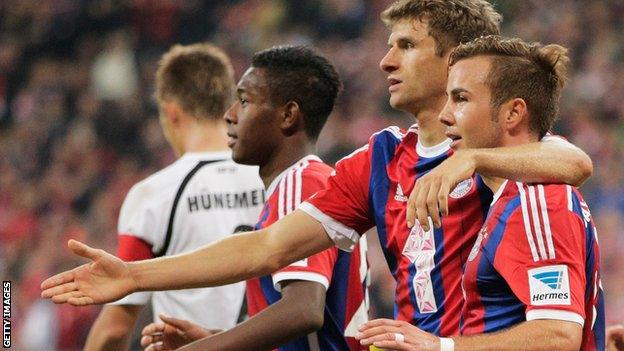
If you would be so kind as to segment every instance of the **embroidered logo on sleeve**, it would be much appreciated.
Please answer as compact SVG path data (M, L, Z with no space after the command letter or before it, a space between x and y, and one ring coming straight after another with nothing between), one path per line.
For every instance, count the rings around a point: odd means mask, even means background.
M568 267L565 265L553 265L528 270L529 285L530 291L531 305L535 306L554 305L571 305L569 277L568 274Z

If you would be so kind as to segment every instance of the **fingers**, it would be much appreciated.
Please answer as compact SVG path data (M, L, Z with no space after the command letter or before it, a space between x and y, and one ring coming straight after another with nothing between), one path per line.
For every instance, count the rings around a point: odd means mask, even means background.
M407 207L406 219L408 228L412 228L414 225L416 217L416 211L415 200L410 196L408 200Z
M71 297L66 301L70 304L74 306L83 306L91 305L95 304L93 298L87 296L83 296L81 297Z
M145 351L165 351L164 343L161 341L157 341L159 342L152 343L148 345L145 349Z
M179 319L162 314L158 315L162 321L170 325L183 331L188 330L192 325L190 322L185 320Z
M417 220L424 231L427 232L429 229L429 222L428 218L429 216L427 211L426 200L427 202L428 189L421 189L418 193L416 200L416 208Z
M53 276L45 280L41 284L41 289L43 289L42 296L44 298L48 298L52 296L48 294L44 295L45 291L51 288L56 287L63 284L69 283L74 281L75 277L73 269L69 271L63 272Z
M94 249L83 243L72 239L68 241L68 247L76 254L82 257L89 258L87 259L95 260L102 255L102 250Z
M54 285L46 284L46 286L51 286L46 289L42 291L41 296L43 298L53 298L54 301L55 297L57 301L60 301L58 297L71 292L77 291L77 285L72 281L69 282L60 284L61 285ZM61 302L56 303L62 303L66 301ZM42 284L42 288L43 286L45 284Z
M443 180L440 185L437 196L437 200L439 205L439 210L442 215L443 216L447 216L449 214L448 201L448 197L451 191L449 182L447 180Z
M163 332L165 328L165 324L164 323L154 322L156 323L151 323L145 326L142 331L141 334L144 336L151 336L152 334L161 333Z
M427 211L432 220L433 224L436 228L441 228L441 221L440 212L438 204L438 191L439 185L435 181L431 186L428 191L426 204L427 206Z
M373 343L374 346L379 348L398 351L414 351L419 349L405 342L402 342L394 340L381 340Z
M147 335L143 335L141 338L140 343L142 347L149 347L151 344L164 343L164 338L163 333L152 333L154 334Z
M59 304L68 302L70 298L83 297L82 293L76 290L72 290L65 293L57 294L51 297L51 300L55 303Z
M165 323L151 323L144 327L141 333L142 335L140 342L142 347L148 347L152 344L159 343L163 343L163 334L165 327Z
M384 318L380 318L378 319L372 320L362 324L358 329L361 332L374 327L383 326L394 326L398 327L401 326L402 322L400 321Z

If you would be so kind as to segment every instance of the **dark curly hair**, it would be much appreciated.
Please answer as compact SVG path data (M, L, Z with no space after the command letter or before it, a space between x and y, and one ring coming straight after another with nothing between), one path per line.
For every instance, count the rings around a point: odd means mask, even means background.
M252 67L265 69L267 80L270 87L270 99L273 104L284 104L290 101L294 101L299 105L304 117L305 132L311 138L316 140L333 108L342 86L339 76L334 67L329 61L307 46L277 46L256 53L252 59Z

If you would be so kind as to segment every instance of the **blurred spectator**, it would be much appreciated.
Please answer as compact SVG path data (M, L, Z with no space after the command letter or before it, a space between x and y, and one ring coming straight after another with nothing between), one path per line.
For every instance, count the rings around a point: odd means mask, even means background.
M389 107L385 75L377 66L385 52L388 32L379 19L379 13L391 0L214 0L210 1L130 0L73 1L65 0L0 0L0 243L0 275L14 282L14 347L26 350L79 350L98 308L59 307L38 299L40 278L81 263L63 249L67 238L78 238L110 251L114 250L116 221L121 201L131 185L174 160L157 125L157 112L152 97L156 58L174 42L211 41L227 50L240 76L254 51L278 44L312 44L335 62L345 82L345 90L319 141L319 150L326 160L335 161L365 142L372 132L388 125L408 126L414 121ZM496 0L496 6L504 15L504 33L531 40L562 43L571 49L574 68L562 101L561 118L555 130L588 152L594 161L595 174L582 188L596 219L602 250L603 276L609 323L624 322L624 239L620 231L624 226L624 30L624 2L620 0L580 1ZM374 270L373 313L385 316L391 315L392 282L384 265ZM371 259L382 264L383 259L378 252Z

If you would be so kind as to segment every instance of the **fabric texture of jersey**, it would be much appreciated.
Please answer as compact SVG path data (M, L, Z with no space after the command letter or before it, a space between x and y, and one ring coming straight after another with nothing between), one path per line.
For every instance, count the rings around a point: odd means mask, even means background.
M169 166L138 183L130 190L121 209L118 224L119 242L118 255L125 260L147 259L155 256L180 254L221 239L243 228L251 230L264 204L264 187L258 175L257 167L238 165L232 161L230 152L186 153ZM162 313L195 322L208 328L228 329L236 324L244 296L244 282L221 287L157 292L144 292L132 294L114 304L143 305L152 302L154 320L158 320L158 314Z
M373 135L368 144L337 163L335 172L329 180L327 188L302 204L300 208L321 222L329 235L339 247L348 250L359 240L360 235L375 225L387 261L397 283L395 298L395 319L409 322L426 331L442 336L458 335L460 331L460 319L463 302L461 283L463 265L486 215L493 194L483 183L480 177L474 177L461 182L451 193L449 199L449 215L442 217L442 227L425 232L417 223L411 231L406 225L406 203L417 179L423 176L451 155L450 139L434 147L423 147L418 141L417 127L412 127L407 132L391 126Z
M303 338L281 345L279 351L350 350L360 350L362 346L354 339L358 326L368 320L368 305L366 293L367 276L366 247L364 241L351 253L341 251L334 247L292 264L268 276L247 281L247 299L249 315L253 316L277 301L281 298L281 283L288 280L311 281L321 284L327 288L323 327L318 331ZM281 173L272 183L267 190L267 200L255 229L265 228L295 210L301 202L325 187L332 168L321 161L318 157L311 155L302 159Z
M528 320L541 319L550 319L574 322L583 326L582 350L604 350L605 324L603 295L600 280L599 251L596 232L588 207L578 191L568 185L530 185L508 181L502 185L495 198L485 224L480 232L466 264L464 283L466 294L466 303L463 316L464 324L462 331L465 335L497 331Z

